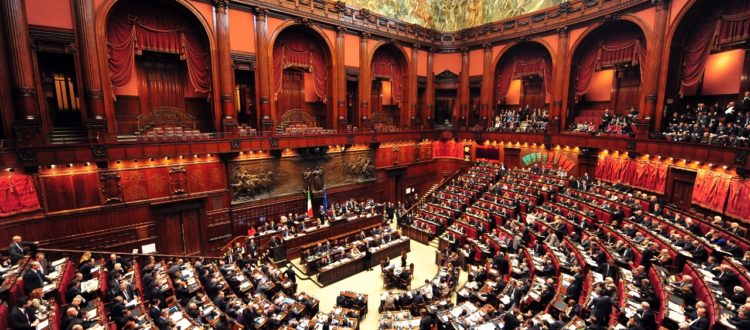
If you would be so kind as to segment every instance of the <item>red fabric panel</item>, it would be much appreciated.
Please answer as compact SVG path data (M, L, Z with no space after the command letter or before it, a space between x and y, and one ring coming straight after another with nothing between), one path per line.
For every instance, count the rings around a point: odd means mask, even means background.
M159 4L143 2L120 4L111 12L106 31L108 48L108 60L111 80L114 87L121 87L126 85L132 77L135 62L134 56L144 50L159 52L179 54L181 59L186 61L189 80L197 92L202 93L208 92L210 87L210 62L205 37L205 31L195 23L195 19L184 14L184 10L175 7L169 8Z
M727 175L710 171L702 170L698 170L698 172L693 190L692 203L722 213L725 206L730 185L731 177Z
M585 47L581 51L577 58L578 69L576 73L575 90L577 96L585 95L589 90L592 76L595 71L600 69L605 66L623 63L628 63L632 65L640 65L640 69L643 70L646 51L645 44L640 31L636 29L626 29L624 30L619 30L613 33L600 34Z
M0 194L3 198L0 201L0 217L8 216L20 213L34 211L40 209L40 205L34 184L33 179L30 175L17 174L5 176L0 178Z
M551 59L548 53L543 48L517 48L502 57L508 61L501 61L501 63L496 78L497 83L496 87L497 99L497 103L504 103L511 81L524 76L537 75L543 78L545 90L548 94L552 94L552 68Z
M452 158L463 159L463 144L452 141L448 141L444 142L440 141L435 141L433 145L433 156L436 158Z
M400 61L398 56L391 51L382 48L381 50L377 51L372 60L372 72L373 78L381 77L388 78L391 83L392 89L392 97L394 102L398 103L402 100L403 86L403 78L402 61Z
M668 171L668 166L664 164L626 158L605 156L599 159L595 172L595 176L605 181L614 182L619 182L642 189L663 194L666 186L666 179Z
M731 181L729 191L729 196L726 207L726 214L733 217L740 219L746 222L750 222L750 199L750 180L743 180L735 179Z
M328 76L327 71L328 63L326 58L326 54L321 43L307 35L298 33L283 33L275 43L273 49L274 90L277 94L281 91L283 70L292 67L307 68L313 77L313 85L316 94L324 104L327 98L328 85L327 80Z

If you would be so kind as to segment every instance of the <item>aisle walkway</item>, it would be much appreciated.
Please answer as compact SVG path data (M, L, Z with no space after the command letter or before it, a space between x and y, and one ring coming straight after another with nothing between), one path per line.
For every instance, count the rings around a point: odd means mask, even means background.
M298 280L298 292L305 292L320 299L320 311L327 312L332 310L335 305L335 300L340 291L348 290L369 295L368 308L368 313L360 325L360 329L378 329L379 319L378 309L380 302L380 295L384 291L382 275L379 267L374 267L372 271L365 271L332 284L321 288L310 280ZM407 255L407 262L415 264L414 278L412 282L412 288L417 288L424 284L424 279L431 279L436 275L438 268L435 262L436 249L432 246L424 245L412 240L409 245L411 250ZM467 274L462 272L459 282L459 288L466 282ZM400 263L400 258L396 258L392 263ZM399 292L404 290L391 289L390 291ZM299 258L293 262L299 264Z

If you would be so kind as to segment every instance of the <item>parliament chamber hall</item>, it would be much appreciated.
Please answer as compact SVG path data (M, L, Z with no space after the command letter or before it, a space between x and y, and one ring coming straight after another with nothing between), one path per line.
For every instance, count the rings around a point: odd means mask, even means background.
M0 330L725 330L750 330L750 0L0 0L0 243L0 300Z

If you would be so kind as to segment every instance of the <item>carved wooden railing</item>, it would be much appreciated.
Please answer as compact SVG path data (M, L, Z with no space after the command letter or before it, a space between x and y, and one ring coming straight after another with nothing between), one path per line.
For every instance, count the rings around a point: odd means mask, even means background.
M196 125L196 121L193 116L186 113L181 109L176 107L162 106L158 107L155 107L154 110L146 114L140 115L138 118L138 129L140 133L155 127L165 126L172 127L181 127L187 129L195 129Z
M311 115L303 110L299 109L291 109L282 115L280 123L280 127L282 131L287 127L296 124L302 124L308 127L312 128L317 126L316 122L316 118Z
M393 118L385 112L379 111L380 112L375 112L371 114L371 124L374 125L379 125L392 126L393 124Z

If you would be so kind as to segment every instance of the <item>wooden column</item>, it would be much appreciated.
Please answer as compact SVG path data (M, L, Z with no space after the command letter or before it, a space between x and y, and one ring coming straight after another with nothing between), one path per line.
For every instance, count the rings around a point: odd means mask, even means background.
M371 64L369 59L368 48L368 41L370 34L366 32L363 32L360 37L360 59L359 82L359 96L360 104L359 106L360 110L359 112L360 118L357 118L358 125L362 131L369 125L370 113L369 105L372 82L370 75L370 68Z
M668 1L664 0L653 0L656 10L652 35L651 43L647 45L647 56L642 78L643 84L641 90L641 97L639 121L637 125L636 134L636 138L647 138L652 124L656 115L656 107L659 76L659 72L661 72L661 64L662 53L664 48L666 28L669 16L669 8ZM658 111L660 115L662 111Z
M492 43L486 43L482 45L484 50L483 65L483 74L480 95L480 120L485 126L489 126L492 119L491 107L492 99L492 93L494 84L492 62Z
M228 7L228 0L214 0L215 14L215 25L218 48L218 52L220 93L220 102L222 114L222 128L225 133L232 134L237 132L238 126L235 100L234 95L235 91L234 72L230 49Z
M462 127L468 127L468 123L469 117L468 113L470 89L469 84L469 50L466 46L461 49L461 71L459 77L459 88L458 93L459 103L458 112L455 117L456 122Z
M411 57L411 62L409 80L409 107L410 111L409 112L408 121L410 128L416 128L418 122L417 118L419 118L417 113L418 107L417 79L418 52L420 45L415 43L412 48Z
M22 145L40 144L44 142L44 135L42 129L34 72L34 67L31 53L29 32L24 0L2 0L0 4L0 11L4 27L8 49L11 79L14 88L13 92L17 114L14 126L16 132L17 144Z
M552 94L551 98L552 102L549 115L548 132L554 134L558 134L560 125L565 117L565 112L563 108L564 100L567 96L568 91L565 90L566 70L565 66L568 61L569 51L569 31L567 27L562 27L557 30L558 36L557 57L551 82L544 81L545 84L552 83Z
M426 88L424 96L424 102L422 114L422 119L423 127L428 128L432 127L432 123L434 120L434 103L435 99L434 80L434 74L433 55L435 51L435 48L430 48L427 52L427 67Z
M84 99L88 117L86 124L90 140L93 142L99 141L107 132L107 124L105 112L101 78L99 70L99 62L96 44L96 39L94 29L94 22L95 18L94 13L93 2L89 0L74 0L73 3L75 14L75 23L81 67L84 89Z
M271 87L270 76L269 49L267 37L267 8L255 7L255 13L256 51L256 59L257 63L256 70L256 84L258 92L258 97L260 113L259 117L262 131L270 131L273 135L275 131L275 114L271 112Z
M346 28L340 26L336 28L336 60L337 60L335 80L336 80L336 87L338 98L336 102L336 109L334 117L334 127L344 128L352 118L347 118L347 109L346 105L347 95L347 87L345 67L345 38Z
M639 125L639 130L646 129L651 130L651 123L654 123L653 128L657 131L661 129L661 121L664 109L662 108L657 109L656 105L659 97L663 98L660 104L665 104L664 99L666 93L658 94L660 78L659 75L662 69L662 65L668 66L668 63L662 63L662 58L665 47L667 30L670 14L670 6L668 0L658 0L652 1L655 5L656 12L655 16L653 34L653 45L647 45L649 55L647 64L650 68L646 75L649 80L643 79L644 87L642 90L644 104L639 118L645 122L645 125ZM646 116L650 116L651 120L645 120ZM636 134L644 136L641 132ZM645 88L648 84L648 90ZM646 90L646 95L643 94Z

